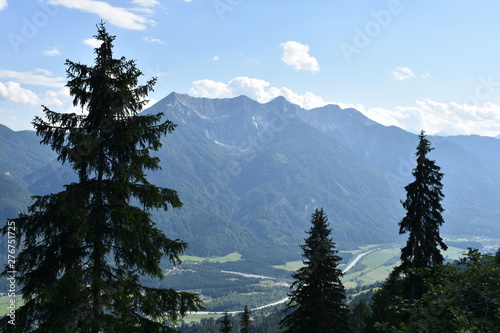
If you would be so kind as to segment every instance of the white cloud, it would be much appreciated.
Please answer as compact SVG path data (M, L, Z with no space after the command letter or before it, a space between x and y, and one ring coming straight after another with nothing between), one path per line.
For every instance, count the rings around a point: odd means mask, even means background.
M452 135L462 135L475 134L489 136L497 136L500 132L500 106L492 103L486 103L483 105L469 105L452 102L446 103L438 102L428 99L421 101L416 101L416 106L397 106L391 109L375 108L367 109L361 108L360 111L373 120L387 126L393 125L414 133L418 133L422 129L431 134L443 132Z
M7 0L0 0L0 10L2 10L6 8L7 8L8 5Z
M72 97L70 96L69 89L68 87L63 87L63 88L57 91L46 91L43 98L43 104L47 106L63 107L65 106L72 105Z
M134 0L130 3L141 7L138 7L130 8L131 11L137 12L145 14L150 15L154 14L153 8L161 4L159 3L161 2L154 0Z
M164 44L165 43L161 40L157 38L147 37L143 37L143 41L144 40L148 42L151 42L160 44Z
M309 46L300 43L295 41L288 41L279 45L283 50L283 54L281 60L286 64L291 66L296 70L306 70L316 72L320 70L319 64L317 60L309 54Z
M302 94L298 94L285 87L278 88L276 87L270 87L270 83L264 80L246 77L238 77L229 81L228 83L218 82L206 79L193 82L193 87L189 90L190 94L197 96L213 98L224 98L235 97L241 95L245 95L261 103L265 103L281 95L291 102L307 109L323 106L329 104L320 97L310 92Z
M20 86L22 85L18 82L9 81L5 83L0 82L0 99L19 103L35 105L37 104L41 104L40 98L33 92Z
M227 84L220 82L216 82L212 80L206 79L201 80L193 81L193 86L190 90L190 94L201 97L216 98L234 97L233 92Z
M401 81L416 77L416 76L413 72L409 67L397 67L393 72L389 73L390 78L393 80Z
M135 7L128 9L134 12L142 13L143 14L150 15L154 14L154 12L151 8L145 7Z
M460 135L475 134L489 136L495 136L500 134L500 105L489 103L482 105L469 105L452 102L448 103L437 102L429 99L417 101L415 106L397 106L389 109L381 108L366 108L360 104L335 103L344 108L355 108L374 121L387 126L393 125L414 133L419 133L422 129L431 134L444 132L450 135ZM214 98L228 98L245 95L261 103L265 103L279 96L283 96L289 101L306 109L318 107L333 103L326 101L321 97L310 92L299 94L285 87L272 87L268 81L246 77L237 77L226 83L206 79L193 82L193 86L188 92L195 96Z
M124 8L118 7L114 7L104 1L88 0L49 0L50 4L55 5L60 5L69 8L76 9L96 14L102 19L109 22L111 24L125 29L136 30L146 30L146 24L154 24L154 22L140 15L134 13ZM153 1L138 1L142 3L153 3Z
M72 100L67 87L64 87L57 91L49 90L46 91L42 94L37 94L31 90L22 87L19 82L9 81L5 83L0 82L0 99L18 103L33 105L41 105L61 107L65 105L70 105Z
M156 0L134 0L130 3L137 5L145 7L154 7L160 4L160 2Z
M215 56L211 59L214 61L219 61L220 59L220 57L219 56Z
M43 55L48 56L54 56L61 55L61 53L59 49L55 47L53 47L43 51Z
M83 44L84 43L92 47L93 48L99 48L102 43L103 42L94 38L91 38L83 40Z
M48 76L52 76L53 73L49 70L38 68L37 68L32 72L27 72L30 73L41 73L38 75ZM27 73L25 72L18 72L21 73ZM64 78L60 78L58 79L62 79Z
M52 72L42 69L37 69L33 71L24 72L20 72L8 70L0 70L0 78L4 78L13 79L19 82L26 84L37 85L51 87L63 87L65 83L65 78L59 77L52 77Z

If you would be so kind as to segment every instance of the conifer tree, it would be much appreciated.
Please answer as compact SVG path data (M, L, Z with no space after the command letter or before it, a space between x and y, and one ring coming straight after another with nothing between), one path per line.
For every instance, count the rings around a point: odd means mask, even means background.
M294 280L285 310L287 314L281 321L280 326L285 332L294 333L314 332L321 333L334 332L338 333L349 332L349 310L344 303L345 297L345 289L341 281L342 271L337 267L341 259L331 237L331 231L327 217L322 209L316 209L311 218L312 225L305 240L305 244L301 246L305 260L303 260L304 266L293 274Z
M412 173L415 180L404 188L407 192L406 199L402 204L407 213L405 217L399 222L400 234L408 233L408 239L406 245L401 251L401 264L395 269L395 273L405 275L405 293L404 297L410 300L420 298L424 291L424 284L423 277L418 274L418 269L431 269L443 263L444 259L440 251L448 249L439 233L439 228L444 222L442 215L443 209L440 203L444 197L442 190L443 186L441 182L443 175L434 160L430 160L426 155L433 150L423 130L421 132L417 149L417 164Z
M369 305L363 299L355 304L353 308L351 308L350 321L350 328L353 333L360 333L364 332L366 327L367 321L370 318L371 314Z
M397 327L401 323L409 320L408 313L396 309L397 305L396 297L411 302L420 298L426 290L424 281L426 277L422 274L430 274L445 261L440 251L448 249L439 233L439 228L445 222L441 214L444 210L440 204L444 197L442 190L443 186L441 182L443 175L434 160L430 160L427 156L433 149L423 130L421 131L416 153L417 163L411 174L416 179L405 187L407 193L406 199L402 204L407 213L400 223L400 234L409 233L405 247L401 251L401 264L393 270L382 286L373 297L372 312L372 317L369 324L368 332L376 332L375 325L386 327L390 326Z
M230 333L232 329L231 321L227 312L225 312L223 317L221 321L221 325L220 332L226 333Z
M250 322L251 324L250 312L248 308L248 306L245 306L244 310L241 315L240 323L241 327L240 332L243 333L251 333Z
M151 218L151 210L182 206L175 190L157 187L146 180L145 170L159 170L159 159L150 155L150 151L160 149L162 136L172 132L176 125L169 121L162 121L162 114L138 115L146 102L145 97L153 88L155 78L142 85L138 85L138 79L142 74L131 60L113 58L113 43L115 36L109 35L101 21L96 38L103 43L95 51L95 62L93 67L67 60L68 86L74 105L82 108L82 114L55 112L44 108L46 120L36 117L33 123L42 143L49 145L58 153L60 161L70 164L78 176L78 182L66 185L64 190L58 193L35 197L27 213L10 220L16 227L16 239L21 250L17 262L18 280L25 303L16 313L16 329L21 332L154 332L169 330L160 323L165 319L174 322L188 311L196 311L202 306L196 294L141 285L140 276L162 279L164 274L159 262L166 257L171 263L180 263L178 255L188 246L184 241L168 239L155 225ZM7 226L2 229L3 235L8 231Z

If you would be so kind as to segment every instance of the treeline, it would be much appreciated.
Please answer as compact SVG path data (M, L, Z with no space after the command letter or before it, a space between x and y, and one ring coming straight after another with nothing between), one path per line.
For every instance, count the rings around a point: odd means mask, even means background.
M283 306L276 306L260 310L250 311L250 324L249 326L252 333L280 333L279 324L280 320L284 317L284 313L282 312ZM192 333L215 333L221 332L221 329L224 325L223 324L224 315L219 318L213 318L201 319L199 323L182 323L178 328L179 332ZM241 321L242 313L230 314L228 316L231 328L228 332L240 332L242 328Z
M212 267L211 264L183 265L183 269L177 269L170 272L165 280L159 280L143 279L143 283L159 288L170 288L198 293L203 300L205 308L209 311L234 311L241 308L246 305L252 308L267 304L286 297L289 288L281 285L277 285L273 280L267 280L258 278L244 277L237 274L223 273L217 268Z
M236 309L241 308L241 304L247 304L249 307L254 308L275 302L275 301L286 297L289 290L287 287L275 287L271 288L261 287L257 287L255 292L247 293L238 293L232 292L211 300L204 301L204 304L209 311L214 311L218 312L225 311L233 311Z
M235 292L242 293L251 291L252 286L259 285L261 279L255 278L247 278L236 275L224 273L217 269L198 265L195 270L187 268L189 269L173 270L174 273L168 274L168 278L161 282L171 288L182 290L190 289L195 290L202 290L205 295L212 297L219 297L228 292Z
M359 286L346 291L349 308L349 314L348 323L352 332L363 332L358 329L366 327L367 323L371 314L369 304L372 297L375 292L376 288L380 287L380 283L376 283L368 286ZM284 331L280 327L280 321L285 317L284 304L275 306L259 310L251 311L251 320L250 327L252 333L279 333ZM223 325L224 316L217 318L215 317L202 319L198 322L184 322L176 328L181 332L192 333L211 333L220 332ZM228 315L232 329L228 332L240 332L241 327L240 323L241 313Z

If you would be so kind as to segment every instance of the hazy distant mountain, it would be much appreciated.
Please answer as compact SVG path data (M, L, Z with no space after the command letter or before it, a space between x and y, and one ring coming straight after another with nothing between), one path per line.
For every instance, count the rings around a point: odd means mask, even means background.
M275 258L299 251L297 245L302 242L312 213L316 207L323 207L330 219L338 247L343 249L364 244L390 241L397 238L397 224L404 214L399 201L404 198L404 186L412 180L411 171L415 163L414 154L418 137L395 127L385 127L370 120L354 109L341 109L335 104L306 111L281 97L263 105L244 96L228 99L198 98L172 93L144 112L149 113L163 112L167 118L179 124L174 133L164 138L164 145L158 153L163 170L150 175L151 182L178 190L184 205L183 209L155 214L159 225L172 237L178 237L189 242L190 252L202 255L216 255L238 250L248 255L259 252ZM443 181L446 197L443 205L446 210L444 231L451 234L500 235L500 140L476 136L429 137L436 148L431 154L445 174ZM46 147L37 145L34 132L14 132L0 126L0 137L3 141L0 147L0 206L3 218L25 204L29 193L44 193L61 190L63 184L75 180L68 167L61 167L53 161L56 156Z
M30 192L27 183L24 178L36 173L38 169L49 164L55 157L49 147L41 146L33 131L25 131L15 132L0 124L0 219L4 222L6 218L15 215L29 203Z

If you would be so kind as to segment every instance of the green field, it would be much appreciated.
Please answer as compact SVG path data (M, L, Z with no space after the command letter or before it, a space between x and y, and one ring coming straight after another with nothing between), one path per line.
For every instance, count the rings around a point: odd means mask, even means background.
M11 297L6 296L2 296L1 298L0 296L0 317L4 316L6 314L10 311L8 308L9 304L10 306ZM15 297L16 303L15 301L16 309L23 305L22 297L20 295Z
M352 288L361 285L367 285L372 284L378 281L383 281L388 275L392 269L396 264L400 254L400 249L396 247L384 248L380 248L381 246L374 247L363 249L362 254L368 250L374 251L362 257L352 269L343 276L343 283L346 288ZM364 268L361 270L356 270L357 265Z
M393 244L374 244L361 247L357 250L347 252L353 254L353 260L360 254L370 251L370 253L362 257L350 271L345 274L342 280L346 288L352 288L361 285L367 285L382 281L387 277L397 263L399 263L400 247ZM447 260L454 260L458 258L467 251L464 248L450 247L443 254ZM273 267L290 271L294 271L302 267L302 261L292 261L281 265L273 266ZM342 265L340 268L346 267L348 265Z
M188 323L199 323L202 319L206 319L211 318L217 319L223 316L223 314L213 313L193 313L186 315L182 320L183 322Z
M238 261L242 259L242 255L240 253L234 252L222 257L202 257L185 255L179 256L183 263L184 262L189 262L193 263L204 262L204 261L221 263Z
M289 271L295 271L299 269L303 266L303 261L301 260L297 261L286 262L284 265L280 265L272 266L272 267Z

